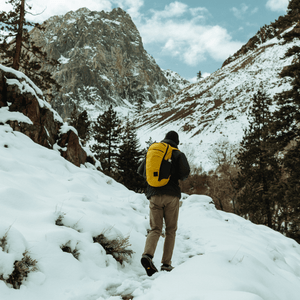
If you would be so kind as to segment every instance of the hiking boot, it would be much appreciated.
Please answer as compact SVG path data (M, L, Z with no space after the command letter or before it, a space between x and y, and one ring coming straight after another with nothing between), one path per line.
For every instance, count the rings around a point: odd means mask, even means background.
M146 271L148 276L152 276L154 273L158 272L158 271L154 264L153 263L151 258L147 255L142 255L141 262L141 263L145 269Z
M171 271L175 268L170 265L164 264L161 266L161 271L166 271L170 272Z

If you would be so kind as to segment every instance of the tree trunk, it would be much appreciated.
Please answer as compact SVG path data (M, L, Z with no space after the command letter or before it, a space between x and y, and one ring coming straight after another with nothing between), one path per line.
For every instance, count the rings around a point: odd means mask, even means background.
M21 0L20 9L19 21L18 28L18 32L16 38L16 50L15 55L13 59L13 65L12 67L16 70L18 70L20 65L20 59L22 44L23 31L23 27L25 15L25 0Z

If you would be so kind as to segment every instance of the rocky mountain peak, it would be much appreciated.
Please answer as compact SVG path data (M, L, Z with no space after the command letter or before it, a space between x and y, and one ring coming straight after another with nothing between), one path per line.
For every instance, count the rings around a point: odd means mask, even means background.
M45 21L46 31L32 30L31 36L37 44L44 47L50 58L58 59L61 64L59 68L43 67L52 72L55 78L62 87L61 91L55 95L52 105L60 114L64 118L69 117L75 105L80 109L89 109L90 113L102 111L107 105L120 106L134 105L138 100L142 99L146 102L154 103L172 95L179 90L177 84L173 86L166 77L164 73L144 48L140 34L130 16L120 8L114 9L110 12L103 12L91 11L86 8L82 8L74 12L72 11L62 16L55 16Z

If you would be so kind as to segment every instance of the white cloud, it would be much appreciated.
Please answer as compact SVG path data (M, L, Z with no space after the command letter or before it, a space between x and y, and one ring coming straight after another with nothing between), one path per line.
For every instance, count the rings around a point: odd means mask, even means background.
M116 6L121 8L125 10L133 19L137 19L140 18L140 10L143 5L144 5L144 1L142 0L107 0L105 1L110 2ZM103 1L104 0L98 1L100 0L94 0L98 3Z
M152 10L152 15L149 19L144 17L142 21L137 24L139 30L143 39L144 44L148 44L155 45L156 49L161 49L161 54L178 58L181 61L191 66L205 60L209 57L218 61L222 61L235 52L242 46L242 43L233 41L227 30L219 26L209 26L198 22L200 18L204 19L210 16L209 11L205 8L201 7L195 8L190 8L186 5L179 2L174 2L167 6L161 11L156 11ZM174 20L173 16L181 16L181 18Z
M290 0L268 0L266 4L266 7L272 11L286 11L289 1Z
M39 15L33 16L29 14L26 16L28 20L36 22L41 22L45 20L54 15L61 15L65 14L70 11L75 11L80 8L85 7L91 10L95 10L100 11L102 10L109 11L112 9L112 5L111 1L107 0L103 0L99 1L95 0L85 0L84 2L77 0L73 0L72 2L57 0L46 1L48 2L37 0L27 0L27 3L32 6L31 13ZM3 0L0 0L0 4Z
M39 15L34 16L27 14L26 18L30 21L41 22L45 20L54 15L61 15L65 14L70 11L75 11L80 8L85 7L93 11L111 11L115 7L120 7L127 11L133 18L138 17L140 8L143 6L144 2L143 0L85 0L84 2L80 0L66 1L56 0L46 1L48 2L37 0L29 0L25 1L32 7L31 13ZM0 10L4 9L6 11L11 9L11 6L5 3L6 0L0 0Z
M188 11L188 7L186 4L179 2L176 1L171 3L170 4L165 6L164 10L160 11L154 10L150 10L153 14L153 19L157 19L170 18L179 17L183 15Z
M194 25L193 20L177 22L170 20L166 22L158 21L154 23L152 19L147 21L147 23L140 27L141 34L142 34L144 43L156 43L162 50L162 54L178 57L182 61L189 65L194 65L202 61L206 60L208 56L218 61L222 61L239 49L242 45L242 43L232 41L231 37L228 33L227 30L219 26L212 26Z
M190 11L192 16L195 17L200 16L198 15L202 16L205 15L209 15L209 11L206 8L202 7L199 7L195 8L190 8L189 11Z
M233 13L236 18L242 19L248 10L249 7L244 3L242 3L239 8L234 7L230 9Z

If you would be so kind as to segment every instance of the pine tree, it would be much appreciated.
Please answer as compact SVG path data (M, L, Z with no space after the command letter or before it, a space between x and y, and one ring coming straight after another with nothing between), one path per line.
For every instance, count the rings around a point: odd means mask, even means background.
M74 106L69 119L68 118L68 123L72 126L76 128L77 119L78 111L77 107L74 103Z
M278 144L278 149L284 149L291 141L299 138L299 134L300 128L299 129L300 115L300 47L296 46L288 50L286 57L291 56L296 54L293 64L283 70L280 74L281 77L289 77L293 78L292 85L292 90L284 91L276 96L277 103L280 108L274 113L275 121L273 124L273 130L278 137L276 140Z
M287 51L286 56L290 56L295 55L293 63L282 71L280 77L289 77L293 78L291 90L284 91L276 96L278 108L274 113L274 120L272 124L273 135L275 135L274 142L276 149L280 156L283 173L280 184L273 188L274 197L282 199L278 208L280 212L280 217L278 221L278 225L281 231L288 236L293 238L300 242L300 209L299 205L300 201L300 181L299 183L300 173L300 123L300 47L295 46Z
M137 136L135 128L130 123L128 119L122 131L122 143L120 146L120 150L119 155L117 159L117 166L119 174L119 182L123 184L129 189L133 190L137 192L141 191L144 187L144 180L137 172L140 161L143 156L143 151L140 150L140 145Z
M77 124L77 129L79 137L85 142L89 139L90 135L90 129L91 123L89 120L89 118L86 110L85 110L79 114Z
M146 143L147 147L146 152L148 149L154 142L151 136L150 138L149 136L149 140L144 142Z
M144 105L144 100L141 96L140 99L139 97L135 105L135 110L138 114L139 113L144 110L145 106Z
M294 21L299 21L300 8L300 4L299 0L290 0L288 5L287 14L290 15L297 17L298 18Z
M271 119L271 115L269 109L271 103L271 99L263 91L259 91L253 98L253 106L248 115L249 123L249 128L245 130L245 134L241 146L242 146L237 156L237 164L240 170L237 179L237 186L239 193L236 200L239 206L240 214L256 223L264 224L270 227L273 227L273 214L274 204L269 193L270 188L277 182L279 169L278 163L272 142L272 136L269 127L269 123Z
M202 77L202 74L200 70L197 74L197 78L199 81Z
M93 126L93 137L97 143L91 147L94 152L97 159L100 160L104 173L113 176L113 172L116 166L116 158L118 157L119 147L121 129L121 120L117 117L117 113L113 109L111 104L109 109L99 116Z
M26 0L9 0L6 2L12 5L12 10L8 12L2 11L0 13L0 31L2 43L0 45L0 56L3 64L23 72L38 86L45 92L53 86L58 90L60 89L60 85L56 81L49 72L42 71L42 64L48 64L54 66L60 65L58 61L54 59L47 59L47 53L43 51L41 47L36 46L34 41L30 37L28 30L28 28L34 27L37 30L46 30L38 23L30 22L26 20L27 9L31 10L30 6L26 4ZM50 96L51 92L47 95Z
M84 145L89 140L91 132L91 123L89 120L89 118L86 110L78 114L78 112L76 106L74 106L74 108L71 114L70 121L69 120L70 125L74 127L77 130L78 134L78 135L83 142Z

